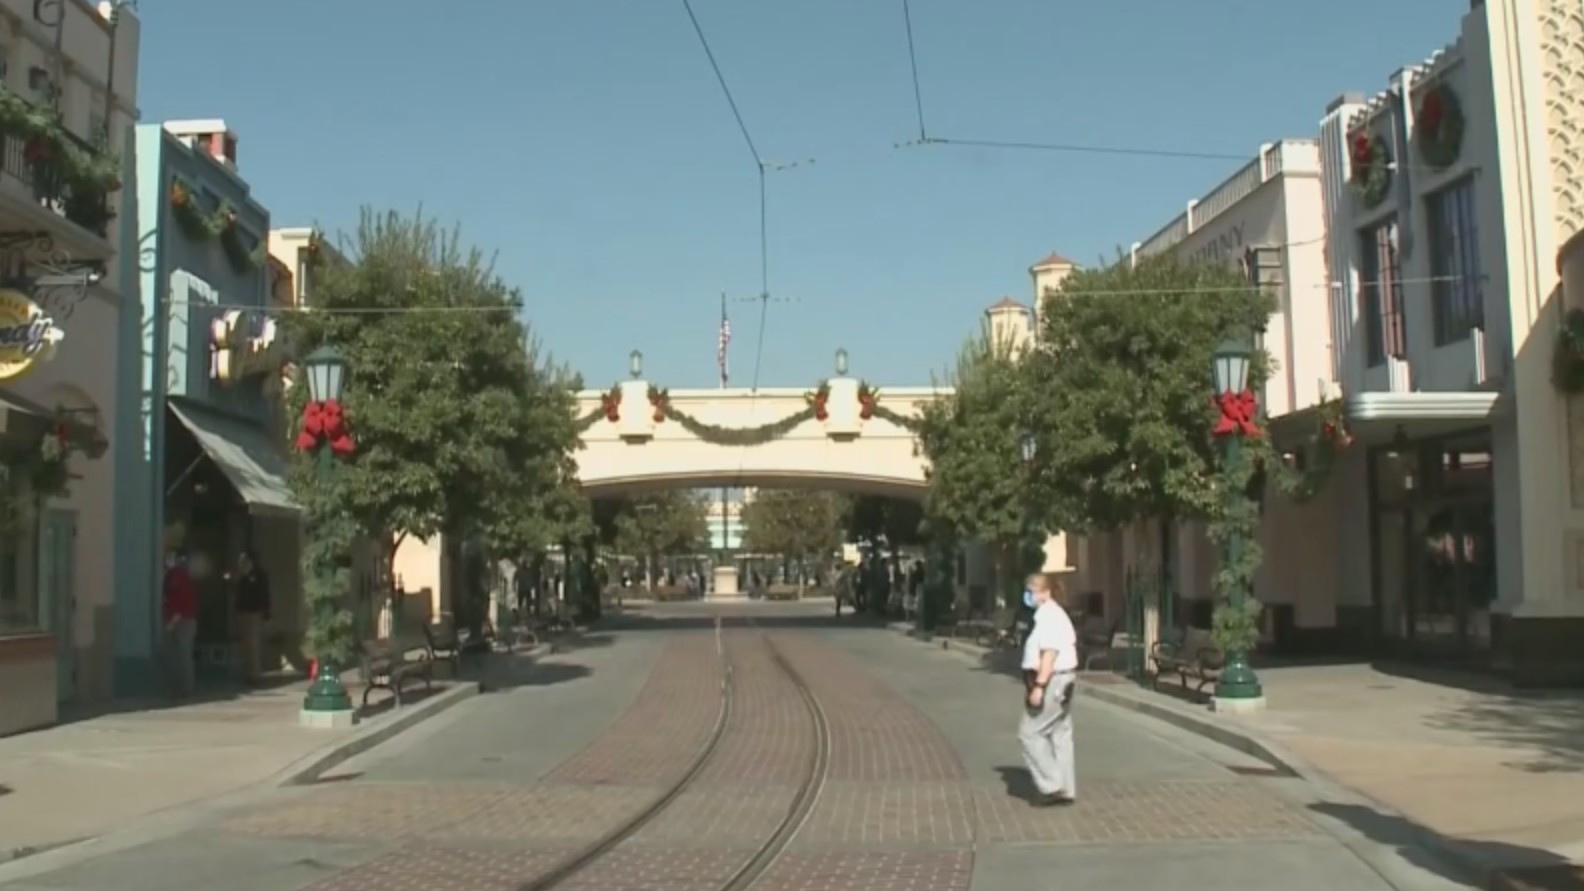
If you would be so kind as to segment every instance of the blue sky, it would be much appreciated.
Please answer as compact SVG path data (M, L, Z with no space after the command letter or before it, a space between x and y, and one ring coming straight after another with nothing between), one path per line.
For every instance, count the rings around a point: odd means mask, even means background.
M268 3L144 0L140 100L145 121L223 116L240 135L240 168L279 226L317 223L332 233L355 226L359 206L417 210L460 224L465 239L498 254L498 271L525 293L528 318L549 349L596 384L624 375L628 350L642 348L651 380L670 387L713 386L720 292L747 298L760 292L757 174L679 0L274 0ZM697 0L693 3L761 153L771 162L816 161L769 177L770 289L775 296L765 328L760 385L805 386L830 372L835 348L849 349L853 373L886 385L927 384L1001 294L1029 300L1028 265L1053 250L1088 263L1154 231L1239 163L932 147L894 150L917 132L900 0ZM1281 136L1313 137L1325 104L1345 90L1377 91L1396 67L1417 62L1454 37L1465 3L1441 0L1334 0L1324 3L1219 0L1198 4L1162 0L912 0L926 117L932 134L948 138L1123 145L1248 155ZM752 379L760 307L733 303L732 384Z

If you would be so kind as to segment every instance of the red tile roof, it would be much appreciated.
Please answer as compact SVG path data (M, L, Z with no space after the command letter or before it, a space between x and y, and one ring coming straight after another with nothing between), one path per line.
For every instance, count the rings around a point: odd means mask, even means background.
M999 301L988 308L989 311L1009 308L1027 311L1028 307L1018 302L1007 296L1003 296Z
M1077 264L1055 252L1053 252L1033 265L1031 270L1060 266L1076 266Z

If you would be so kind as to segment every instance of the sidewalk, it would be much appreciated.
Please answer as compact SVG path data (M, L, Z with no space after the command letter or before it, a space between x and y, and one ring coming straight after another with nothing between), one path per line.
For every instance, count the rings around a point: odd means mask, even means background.
M136 818L265 783L285 781L282 774L301 762L340 757L372 744L465 697L468 684L436 684L434 692L400 709L383 709L349 729L311 729L300 726L297 716L308 682L300 681L271 688L217 693L186 703L111 703L104 712L0 740L0 863L121 828ZM362 690L352 689L355 704ZM389 697L375 694L375 704Z
M1250 716L1222 715L1172 692L1176 682L1164 680L1159 694L1107 672L1095 672L1086 687L1096 698L1132 708L1216 739L1230 734L1259 744L1300 774L1317 772L1418 824L1454 857L1489 874L1546 867L1549 872L1570 873L1584 858L1584 693L1568 691L1530 693L1515 691L1497 681L1453 673L1435 673L1366 664L1339 664L1261 669L1268 709ZM1574 884L1525 884L1508 879L1503 888L1584 889L1584 880ZM977 647L954 641L947 646L987 659L998 658Z

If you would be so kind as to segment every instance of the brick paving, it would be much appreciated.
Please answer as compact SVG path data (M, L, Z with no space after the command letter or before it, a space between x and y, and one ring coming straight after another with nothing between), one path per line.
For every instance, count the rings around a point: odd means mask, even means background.
M668 645L634 705L590 746L551 772L544 782L580 784L664 785L674 783L694 761L716 724L720 702L721 665L713 634L680 634Z
M308 885L303 891L517 891L526 876L546 872L572 852L555 850L459 849L425 846L385 854L366 863Z
M1071 808L1035 808L1001 790L977 790L978 840L985 843L1103 844L1227 840L1270 840L1315 837L1321 833L1300 809L1271 795L1249 781L1154 781L1144 782L1091 782L1082 787L1080 804Z
M808 819L786 853L762 876L756 888L794 891L963 891L971 879L975 833L975 802L972 788L952 746L926 716L867 672L858 662L806 636L783 634L772 638L818 699L829 723L831 748L827 781Z
M788 853L754 886L755 891L943 891L968 888L973 870L973 855L968 849L905 851L803 851Z

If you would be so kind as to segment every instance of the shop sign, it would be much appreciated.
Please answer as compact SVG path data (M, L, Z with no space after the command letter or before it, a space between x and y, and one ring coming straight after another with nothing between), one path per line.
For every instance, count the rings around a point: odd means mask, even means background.
M0 289L0 380L9 380L21 377L39 364L53 358L57 344L64 338L64 333L36 302L25 294L13 289Z
M1192 252L1189 257L1191 262L1215 265L1226 265L1236 260L1241 260L1244 252L1244 223L1238 222L1212 237L1208 242Z
M223 385L230 385L247 378L276 371L283 367L276 322L272 319L265 319L255 324L247 312L232 309L212 321L210 330L211 340L211 376Z

